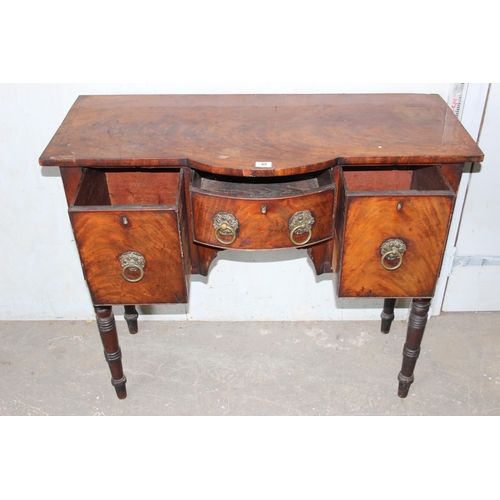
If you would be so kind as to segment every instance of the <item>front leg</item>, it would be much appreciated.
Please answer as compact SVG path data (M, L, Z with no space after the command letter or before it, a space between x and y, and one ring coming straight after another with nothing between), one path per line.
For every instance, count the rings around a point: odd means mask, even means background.
M124 376L121 359L121 350L118 342L118 338L114 316L112 311L112 307L108 306L94 306L97 319L97 325L104 348L105 359L108 363L112 377L111 382L115 389L118 399L125 399L127 395L126 390L126 377Z
M428 311L431 303L431 299L413 299L412 306L408 322L406 342L403 351L403 358L402 369L398 376L399 384L398 395L401 399L407 397L409 389L414 380L414 369L420 352L420 348L427 320Z

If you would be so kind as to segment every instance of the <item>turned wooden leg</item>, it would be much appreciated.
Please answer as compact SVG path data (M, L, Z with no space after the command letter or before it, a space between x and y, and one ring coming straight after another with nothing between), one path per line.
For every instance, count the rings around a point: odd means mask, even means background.
M389 333L392 322L394 319L394 311L396 299L384 299L384 305L383 310L381 314L381 332L385 334Z
M398 396L402 398L407 397L409 389L414 380L413 372L420 352L420 348L427 320L427 316L431 301L430 299L413 299L412 306L408 322L406 342L404 346L402 368L398 376L399 383Z
M108 363L112 377L111 382L115 389L119 399L125 399L127 395L126 390L126 378L124 375L121 360L121 354L114 316L110 306L96 306L94 307L97 318L97 324L98 328L104 348L105 359Z
M124 319L126 320L130 334L136 334L138 331L138 313L134 305L124 305L125 310Z

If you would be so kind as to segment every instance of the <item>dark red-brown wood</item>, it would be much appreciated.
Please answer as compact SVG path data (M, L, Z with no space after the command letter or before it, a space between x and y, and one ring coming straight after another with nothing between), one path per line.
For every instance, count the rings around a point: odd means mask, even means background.
M429 166L399 170L344 169L343 175L339 177L341 191L337 216L337 237L334 242L337 246L338 264L339 295L343 297L432 297L441 265L455 198L455 194L438 167ZM402 265L394 271L385 269L381 262L381 246L388 239L400 239L406 246Z
M136 309L135 305L124 305L124 318L127 323L128 329L131 334L136 334L138 331L138 313Z
M304 244L311 245L331 239L333 232L333 214L334 184L330 169L322 173L290 178L269 179L214 178L196 175L193 180L191 188L191 195L194 231L194 238L197 243L223 248L247 250L278 249L300 247ZM217 240L213 222L216 215L221 212L231 214L239 222L233 242L227 244ZM311 230L309 242L307 233L294 233L292 241L290 222L296 213L308 211L314 219Z
M98 329L100 334L104 350L104 354L112 376L111 382L115 389L118 399L125 399L127 395L126 388L126 378L123 371L121 359L122 355L119 343L115 320L111 306L100 306L95 308Z
M383 310L381 314L381 333L388 334L395 316L394 314L394 310L396 302L396 299L388 298L384 300L384 305Z
M398 376L399 383L398 396L402 398L407 397L410 387L414 380L414 371L416 363L420 353L421 344L425 329L431 299L413 299L412 306L408 322L406 342L404 346L402 368Z
M483 154L440 96L407 94L373 95L316 95L80 96L39 159L40 165L60 167L74 233L97 316L98 327L118 398L127 397L112 304L123 304L130 333L138 332L136 304L188 302L189 273L207 275L212 261L225 247L243 250L287 248L299 245L290 241L289 219L296 211L310 210L316 220L306 247L318 274L333 271L337 274L339 296L384 298L381 331L387 334L394 318L395 297L413 297L398 393L401 398L408 394L426 323L428 309L438 277L458 187L465 162L482 161ZM213 216L220 211L234 213L240 222L235 243L228 246L214 238ZM381 266L381 245L387 238L401 238L407 247L400 269L388 271ZM144 277L134 284L124 279L120 255L136 250L146 258ZM126 277L140 276L140 270L128 267ZM267 162L268 168L258 167L255 162Z
M170 95L82 96L78 98L58 131L40 158L40 164L47 166L103 167L144 166L186 166L213 173L236 176L278 176L299 174L327 168L336 165L364 165L458 163L482 160L483 154L440 96L412 94L347 95ZM272 162L272 168L256 168L256 162Z
M188 298L190 268L189 264L184 196L184 184L181 172L158 172L154 174L137 170L126 172L87 169L82 179L69 211L87 282L95 305L171 303L186 303ZM126 281L122 274L123 269L120 257L130 251L139 253L145 258L144 277L137 282Z

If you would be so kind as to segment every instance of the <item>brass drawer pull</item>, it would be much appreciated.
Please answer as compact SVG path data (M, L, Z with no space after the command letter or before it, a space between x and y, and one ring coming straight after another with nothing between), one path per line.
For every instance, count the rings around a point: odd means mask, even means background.
M144 269L146 261L143 255L137 252L130 251L125 253L120 256L120 260L122 267L122 275L125 280L131 283L139 282L144 276ZM135 278L131 277L127 272L135 273L139 270L139 276Z
M383 268L389 271L393 271L397 269L402 266L403 260L403 256L406 251L406 244L400 239L388 239L381 245L380 252L382 256L381 259L381 264ZM386 260L390 262L397 260L399 261L395 265L391 266L386 264Z
M238 221L235 216L229 213L225 212L219 212L214 216L213 221L214 231L215 237L220 244L228 245L232 244L236 240L237 232L239 225ZM229 236L231 239L223 239L222 236Z
M297 246L302 246L308 243L312 236L312 227L316 221L310 211L306 210L297 212L290 218L289 223L290 235L290 239L293 244ZM298 242L295 238L296 235L305 234L303 233L308 233L308 235L304 241Z

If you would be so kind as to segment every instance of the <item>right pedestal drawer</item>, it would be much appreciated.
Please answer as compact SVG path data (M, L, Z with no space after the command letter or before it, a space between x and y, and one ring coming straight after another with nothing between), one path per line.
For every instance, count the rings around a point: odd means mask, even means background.
M344 168L340 173L339 194L335 237L337 248L338 293L340 297L432 297L443 257L455 197L455 193L443 174L440 166L398 168Z

